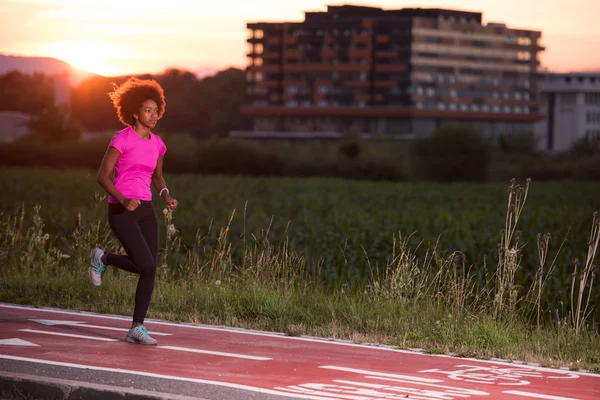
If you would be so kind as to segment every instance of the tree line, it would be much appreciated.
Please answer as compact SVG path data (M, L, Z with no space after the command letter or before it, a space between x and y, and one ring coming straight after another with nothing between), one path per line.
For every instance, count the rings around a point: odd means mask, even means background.
M31 130L42 135L44 130L55 131L50 136L50 141L59 141L74 138L72 127L79 126L79 131L100 132L119 129L123 126L118 120L114 109L107 94L113 90L113 85L123 83L129 76L113 77L93 76L71 88L71 100L68 109L55 105L53 78L40 74L26 75L16 70L0 77L0 111L19 111L33 115ZM247 129L249 121L240 114L239 110L245 94L245 74L241 69L229 68L209 77L198 79L192 72L175 69L169 69L158 75L144 74L136 77L156 80L164 88L167 104L167 108L159 127L160 131L172 133L187 133L197 138L220 137L227 136L230 130ZM70 126L69 131L61 136L63 126Z

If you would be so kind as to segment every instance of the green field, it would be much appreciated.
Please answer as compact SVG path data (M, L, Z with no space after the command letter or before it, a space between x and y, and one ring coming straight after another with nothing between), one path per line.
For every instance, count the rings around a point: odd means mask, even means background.
M495 264L500 233L505 221L508 184L455 184L364 182L322 179L274 179L222 177L205 177L179 175L166 178L171 191L180 201L180 207L172 218L184 245L193 246L198 232L213 244L220 228L225 227L234 211L235 215L231 224L229 239L237 248L269 228L269 239L276 242L287 236L293 249L311 262L324 258L328 267L334 266L343 254L349 269L358 269L367 255L373 265L390 257L393 237L398 235L409 236L412 248L431 249L438 240L439 251L462 251L476 268ZM558 257L558 272L571 272L573 259L585 257L593 212L600 209L600 183L539 183L533 182L518 229L522 230L523 266L534 266L537 262L536 237L538 233L551 232L550 256L557 252L562 241L567 239ZM105 202L95 203L94 196L103 192L95 181L95 171L49 171L10 169L0 169L0 180L8 190L0 191L0 213L15 213L23 203L28 210L39 204L48 231L52 236L69 234L76 227L78 211L86 219L106 218ZM161 204L157 203L157 211L162 210Z
M506 289L514 293L517 305L509 301L499 316L492 299L497 283L498 248L507 210L507 184L456 184L363 182L328 179L276 179L241 177L175 175L166 177L171 193L181 204L168 223L162 217L162 205L157 202L163 245L158 293L151 308L152 315L181 320L203 321L349 338L367 334L366 341L384 341L405 347L418 346L437 351L456 351L485 357L498 356L596 368L600 354L597 328L600 313L595 308L600 291L596 279L590 289L586 279L583 299L589 313L580 335L564 333L573 324L571 283L576 257L585 266L594 211L600 209L600 182L532 182L517 229L521 231L517 246L514 276ZM0 210L3 226L0 255L1 301L62 305L88 309L128 313L130 296L118 301L129 281L114 280L114 287L103 289L101 304L93 303L93 291L72 270L83 275L90 247L100 243L117 248L106 226L106 205L95 179L95 171L73 171L21 169L0 169ZM36 204L44 226L36 235L48 233L48 241L27 246L24 227L19 246L14 244L21 211L26 225L31 225ZM538 233L550 233L543 289L537 298L528 293L538 269ZM466 329L491 329L503 339L482 345L475 331L472 344L462 342ZM552 348L535 351L534 341L554 336L561 356L555 362ZM454 341L433 336L430 325L441 326ZM510 348L510 341L532 342L529 350ZM335 329L331 327L331 310L343 310ZM385 320L410 317L424 320L410 324ZM519 326L533 329L528 339L510 335L522 335ZM22 279L36 275L48 277L49 283ZM177 232L168 237L165 227L171 222ZM564 351L575 344L581 347L577 354ZM217 279L219 298L210 297ZM38 288L24 295L28 284ZM179 288L190 290L188 299Z

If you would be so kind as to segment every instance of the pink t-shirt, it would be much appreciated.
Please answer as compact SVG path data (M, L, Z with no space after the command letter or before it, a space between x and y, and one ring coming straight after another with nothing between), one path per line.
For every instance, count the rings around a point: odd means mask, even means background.
M151 187L152 175L155 169L158 158L163 156L166 152L167 148L160 137L151 133L149 139L145 140L139 137L132 127L128 127L116 133L109 144L121 153L114 170L114 184L117 190L127 198L151 201L152 197ZM109 203L118 203L117 199L109 196Z

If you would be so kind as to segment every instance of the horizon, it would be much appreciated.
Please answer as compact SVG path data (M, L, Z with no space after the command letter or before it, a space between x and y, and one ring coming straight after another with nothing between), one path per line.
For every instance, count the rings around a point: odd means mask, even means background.
M198 75L211 74L231 67L243 69L247 66L247 22L303 22L305 11L326 11L328 5L358 5L391 9L418 7L453 9L483 13L483 24L494 22L505 23L509 28L542 31L541 43L546 49L540 56L540 69L547 69L553 72L586 71L600 71L600 54L594 54L589 50L600 47L600 25L593 23L600 10L600 2L589 0L575 0L568 9L560 0L548 0L540 11L538 0L491 0L482 5L477 0L429 0L400 2L391 0L363 1L326 1L306 0L299 4L286 4L276 0L256 0L252 1L228 0L204 7L191 0L173 0L168 5L163 2L132 0L124 4L115 0L96 1L58 0L0 0L2 19L7 22L0 27L0 54L30 57L50 57L64 61L79 69L108 77L149 73L156 74L171 68L190 71ZM121 9L122 13L113 13L113 9Z

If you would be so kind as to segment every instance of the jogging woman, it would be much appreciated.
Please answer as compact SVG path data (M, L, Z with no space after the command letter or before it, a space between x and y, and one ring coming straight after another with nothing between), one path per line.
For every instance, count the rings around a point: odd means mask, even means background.
M108 194L108 221L111 229L122 245L127 255L110 254L98 247L92 251L92 258L88 273L90 280L95 286L99 286L107 266L112 266L139 275L135 298L135 305L132 325L124 339L129 342L143 344L157 344L156 340L151 337L143 325L153 292L156 273L159 238L158 233L158 221L152 205L151 182L170 210L177 209L178 201L171 197L163 176L163 157L167 149L161 138L150 131L165 112L165 100L163 90L156 81L132 78L109 94L120 121L127 127L114 135L103 158L96 180ZM114 183L109 177L114 170Z

